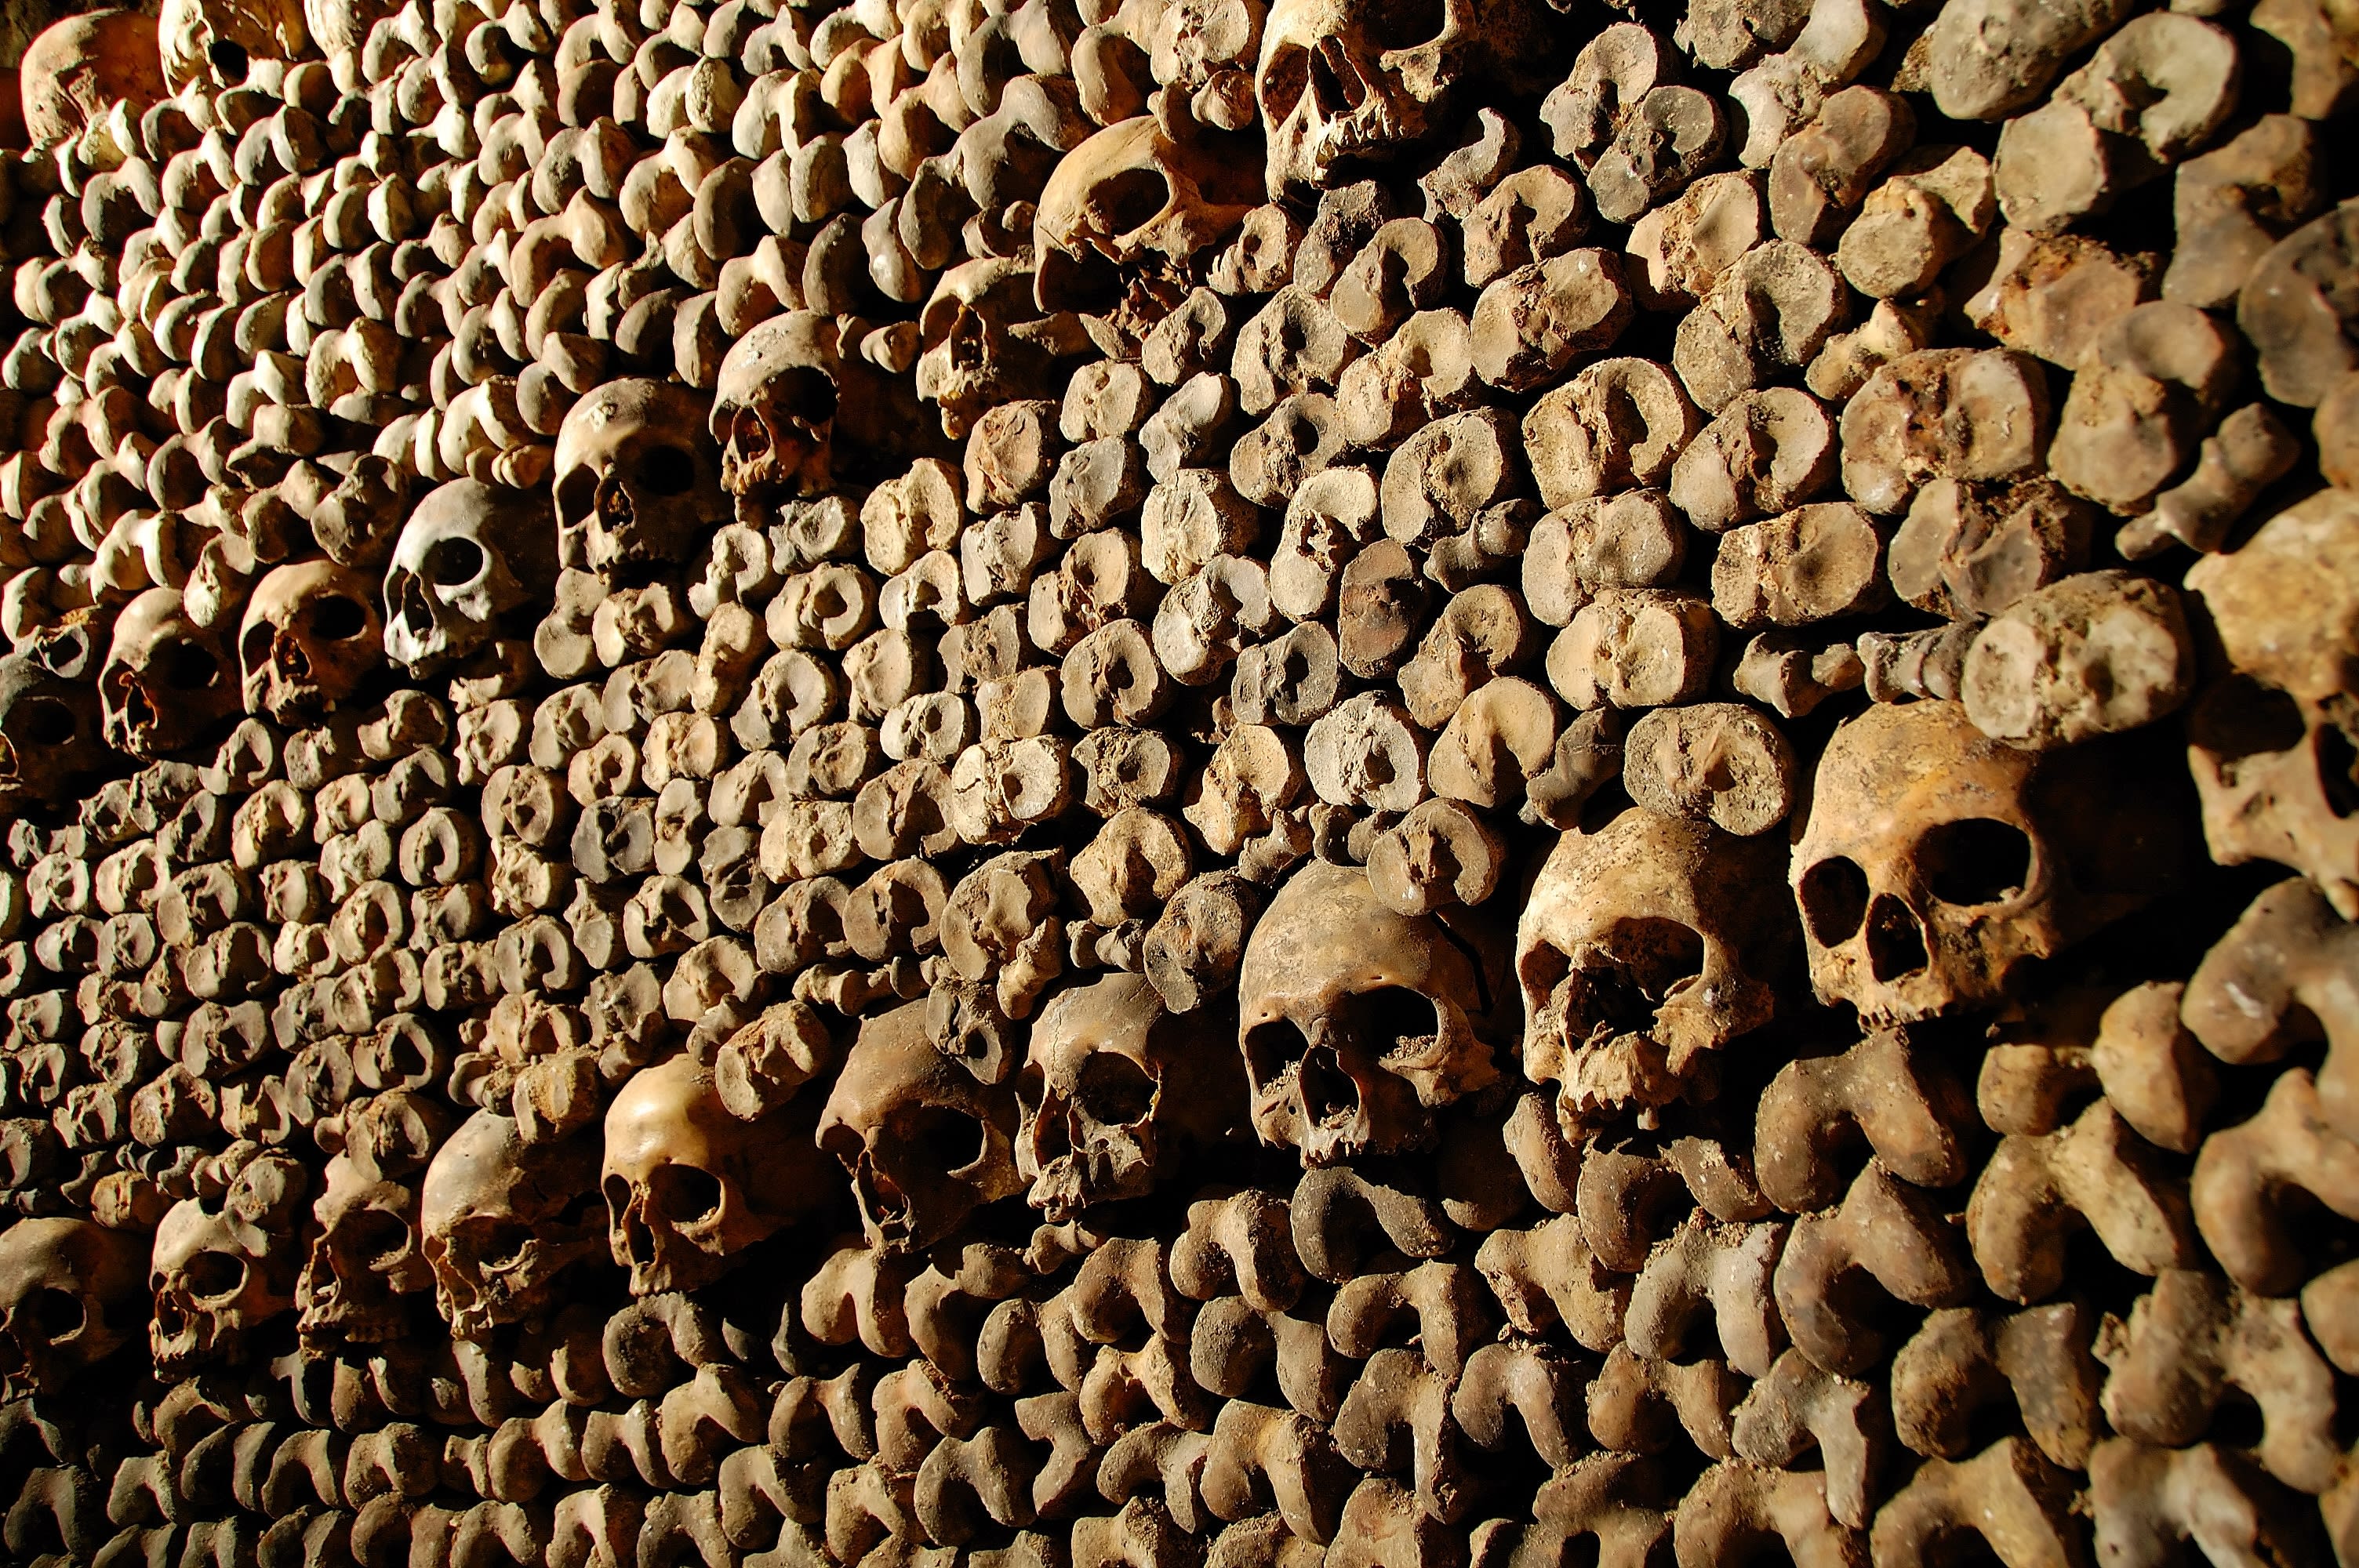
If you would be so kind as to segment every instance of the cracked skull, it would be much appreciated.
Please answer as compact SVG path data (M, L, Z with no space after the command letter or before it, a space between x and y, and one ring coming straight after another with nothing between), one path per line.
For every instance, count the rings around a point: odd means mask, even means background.
M1413 917L1397 914L1378 901L1361 869L1312 860L1292 876L1252 930L1239 971L1240 1037L1255 1131L1266 1145L1299 1148L1305 1165L1324 1165L1366 1154L1388 1154L1428 1146L1436 1133L1433 1110L1498 1081L1491 1029L1502 998L1504 963L1494 957L1488 935L1465 912Z
M1531 0L1276 0L1264 27L1254 91L1267 137L1266 178L1270 200L1309 201L1323 188L1338 183L1345 166L1385 162L1454 126L1451 107L1462 85L1490 77L1515 83L1551 57L1540 12Z
M155 760L200 742L241 711L241 693L223 640L216 633L197 627L187 616L179 589L158 587L138 595L118 615L98 685L104 736L108 745L144 760Z
M574 404L560 427L554 465L559 556L561 564L598 571L684 562L733 513L721 487L717 455L707 435L710 410L703 395L683 386L641 379L609 381Z
M438 487L418 503L397 540L384 584L386 654L413 676L422 676L474 654L499 634L529 635L530 625L512 626L509 619L519 611L537 616L547 604L556 577L555 547L546 517L526 494L463 478Z
M245 710L285 724L314 717L349 697L384 656L384 633L373 586L356 571L324 558L280 565L262 578L247 605L239 632L238 651Z
M2157 784L2140 750L2099 741L2045 754L2019 751L1983 735L1957 702L1876 705L1836 730L1818 764L1810 814L1790 864L1814 988L1823 1001L1850 1001L1871 1026L1991 1006L2001 1000L2020 965L2048 957L2165 892L2182 864L2181 802Z
M817 1142L850 1173L864 1231L873 1245L892 1253L919 1249L948 1235L976 1207L1025 1191L1013 1150L1019 1108L1010 1087L980 1085L962 1065L935 1050L928 1032L926 1004L920 1000L864 1022L820 1119Z
M724 1275L748 1249L782 1230L807 1211L821 1184L820 1166L811 1152L809 1101L793 1101L751 1122L732 1115L719 1096L712 1072L684 1054L636 1073L615 1098L605 1118L602 1184L608 1212L608 1238L614 1260L629 1271L633 1295L697 1289Z
M27 654L0 655L0 806L60 800L77 779L103 763L101 709L87 683L64 681Z
M1542 867L1519 922L1516 967L1525 1006L1524 1069L1531 1081L1559 1085L1559 1114L1568 1128L1634 1105L1649 1110L1680 1098L1714 1052L1769 1021L1774 1010L1773 978L1794 946L1794 914L1779 882L1784 849L1771 838L1740 838L1711 827L1632 806L1595 833L1565 832Z
M1158 1173L1182 1148L1216 1143L1234 1125L1232 1111L1243 1099L1236 1056L1223 1046L1220 1023L1169 1014L1157 992L1141 976L1117 973L1093 984L1062 991L1047 1005L1032 1027L1028 1060L1016 1083L1024 1119L1015 1149L1018 1172L1031 1185L1027 1200L1054 1223L1063 1223L1091 1205L1147 1195L1154 1187Z
M1154 115L1141 115L1100 130L1063 157L1043 189L1035 221L1036 299L1042 308L1080 312L1107 352L1135 353L1136 341L1184 299L1200 277L1199 259L1232 233L1260 198L1254 157L1238 156L1218 134L1190 125L1187 140L1176 140Z
M588 1130L554 1141L526 1144L514 1119L487 1109L473 1115L437 1152L424 1177L419 1199L423 1252L433 1272L438 1310L455 1337L479 1340L495 1326L542 1316L551 1305L561 1279L575 1264L607 1255L606 1216L600 1204L600 1144Z
M146 1303L140 1292L145 1239L74 1218L24 1218L0 1232L0 1388L10 1400L32 1393L56 1395L82 1369L103 1359L136 1335Z
M2359 505L2347 492L2324 490L2270 519L2238 551L2203 557L2188 572L2187 587L2203 598L2235 673L2207 692L2191 716L2190 760L2201 802L2205 832L2214 859L2228 865L2259 858L2291 866L2311 879L2345 920L2359 919Z
M309 1176L298 1162L282 1155L263 1155L245 1165L218 1200L191 1196L168 1210L155 1235L149 1271L153 1312L149 1326L150 1348L158 1374L173 1379L204 1366L243 1361L257 1329L295 1307L295 1283L304 1253L299 1238Z

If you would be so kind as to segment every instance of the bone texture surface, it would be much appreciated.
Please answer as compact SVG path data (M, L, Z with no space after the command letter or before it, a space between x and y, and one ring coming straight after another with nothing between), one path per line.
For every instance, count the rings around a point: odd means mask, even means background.
M2359 14L2317 0L168 0L60 21L1 85L0 685L0 1558L129 1568L1687 1568L1788 1560L1802 1568L2359 1568Z

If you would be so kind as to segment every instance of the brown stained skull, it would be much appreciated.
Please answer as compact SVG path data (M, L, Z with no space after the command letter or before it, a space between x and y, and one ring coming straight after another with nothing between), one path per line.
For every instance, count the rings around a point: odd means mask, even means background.
M1016 1083L1024 1120L1015 1146L1017 1170L1030 1184L1027 1201L1052 1223L1064 1223L1093 1205L1145 1196L1184 1151L1215 1145L1237 1130L1245 1096L1236 1054L1227 1048L1225 1022L1213 1014L1183 1018L1168 1012L1154 988L1142 976L1117 973L1093 984L1064 991L1049 1003L1032 1027L1028 1060Z
M233 1364L246 1358L257 1330L295 1308L295 1283L304 1255L301 1234L309 1177L300 1164L283 1155L262 1155L245 1165L217 1201L194 1196L176 1204L161 1220L154 1238L148 1277L154 1310L149 1327L150 1350L158 1374L176 1379L205 1366Z
M0 1231L0 1391L12 1400L29 1394L57 1395L83 1369L106 1357L137 1334L146 1305L141 1288L145 1237L103 1228L77 1218L25 1218Z
M158 586L138 595L118 615L98 684L104 737L109 746L144 760L156 760L204 741L242 710L239 683L223 639L217 630L197 627L187 616L179 590Z
M1774 980L1795 946L1794 914L1778 883L1783 851L1773 839L1738 838L1709 826L1632 806L1594 833L1564 833L1539 872L1519 922L1516 967L1525 1006L1524 1072L1533 1082L1558 1085L1560 1119L1568 1130L1636 1107L1643 1116L1711 1083L1711 1056L1769 1021L1775 1011Z
M848 1172L870 1244L891 1254L919 1250L947 1236L978 1207L1025 1191L1013 1152L1019 1108L1012 1088L982 1085L963 1065L934 1049L922 1000L864 1021L819 1120L817 1142Z
M455 1338L480 1340L499 1325L541 1317L553 1307L570 1270L607 1254L607 1219L600 1194L600 1142L588 1128L562 1139L526 1144L513 1119L485 1109L473 1114L438 1152L425 1174L419 1200L423 1252L433 1273L437 1309Z
M433 1277L419 1247L417 1183L388 1180L373 1162L347 1152L329 1159L312 1213L318 1227L297 1285L298 1329L305 1343L378 1343L405 1336L412 1329L408 1300L429 1290Z
M440 485L417 503L397 540L384 583L386 654L413 676L422 676L473 655L500 633L528 635L531 626L510 623L519 611L538 617L554 589L556 548L545 514L524 492L495 488L469 478Z
M374 584L357 571L323 558L291 563L276 568L261 579L246 607L237 642L245 712L287 723L315 717L347 699L384 657L384 632Z
M70 682L57 676L28 654L0 655L0 808L13 808L34 803L57 804L68 795L80 779L104 764L107 753L102 739L102 716L96 695L86 682Z
M128 7L102 9L64 16L42 31L25 49L20 63L20 91L26 131L34 149L45 150L79 136L89 124L102 121L117 102L127 102L134 124L147 107L166 95L156 17Z
M727 1274L749 1249L781 1231L811 1209L823 1187L821 1163L811 1151L811 1112L807 1097L750 1121L734 1116L722 1100L712 1071L686 1054L636 1073L616 1097L605 1116L602 1185L607 1206L609 1246L615 1263L628 1269L634 1296L697 1289Z
M1313 860L1293 874L1252 930L1239 972L1240 1044L1249 1085L1253 1128L1265 1145L1298 1148L1307 1167L1429 1147L1437 1133L1433 1111L1498 1081L1493 1034L1506 1023L1505 968L1473 911L1415 917L1399 915L1378 900L1362 869Z
M1033 274L1027 259L982 258L962 263L943 273L919 318L921 351L913 376L918 397L936 406L943 434L962 438L984 412L993 406L1056 395L1052 373L1058 354L1069 346L1071 317L1059 319L1035 303Z
M1983 735L1956 701L1876 704L1838 729L1821 755L1809 821L1795 849L1789 872L1801 914L1812 985L1823 1001L1850 1001L1871 1026L1995 1006L2026 964L2049 957L2167 891L2183 863L2181 803L2136 752L2102 741L2044 754L2022 752Z
M733 496L763 499L816 494L828 489L832 471L832 436L840 407L839 384L844 373L833 319L806 311L791 311L757 325L730 349L719 370L711 420L712 434L723 448L721 484Z
M1455 127L1454 110L1462 87L1487 79L1516 85L1553 59L1541 10L1528 0L1276 0L1264 27L1255 91L1267 138L1266 186L1271 200L1309 203L1320 189L1340 184L1355 166L1386 163Z
M1064 156L1044 187L1035 220L1036 297L1044 308L1076 311L1092 322L1093 333L1128 351L1182 301L1200 280L1205 257L1237 228L1260 198L1256 157L1219 133L1181 119L1180 138L1155 115L1139 115L1097 132Z
M2359 503L2341 488L2320 492L2269 520L2238 551L2202 558L2187 575L2187 587L2202 598L2236 674L2206 693L2191 717L2190 757L2213 859L2230 864L2260 858L2291 866L2312 880L2345 920L2359 919Z
M708 437L709 406L703 395L683 386L637 378L607 382L572 406L560 427L553 466L560 563L602 574L686 561L733 513L721 487L717 452Z

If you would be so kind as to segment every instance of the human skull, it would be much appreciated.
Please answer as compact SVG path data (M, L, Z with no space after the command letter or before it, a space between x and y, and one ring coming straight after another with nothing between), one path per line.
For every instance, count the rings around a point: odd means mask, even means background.
M839 382L843 373L832 319L795 310L759 324L731 347L719 370L711 422L712 434L723 447L721 485L734 496L814 495L827 490L832 477L832 436L839 410Z
M793 1100L754 1121L737 1119L722 1102L712 1070L684 1053L636 1074L615 1098L605 1118L602 1184L607 1206L609 1243L614 1262L628 1269L634 1296L697 1289L726 1274L746 1249L780 1231L809 1210L822 1185L821 1168L811 1150L810 1101Z
M1226 1047L1223 1023L1200 1016L1183 1019L1166 1011L1156 990L1140 976L1118 972L1090 985L1063 991L1047 1005L1032 1027L1028 1060L1016 1083L1024 1117L1015 1150L1018 1173L1031 1184L1027 1201L1054 1223L1063 1223L1092 1205L1143 1196L1153 1191L1158 1173L1188 1146L1209 1147L1236 1126L1245 1098L1238 1060Z
M373 585L358 571L321 557L278 566L261 579L248 602L240 630L238 647L245 709L287 724L317 715L348 698L384 655L383 624Z
M1452 127L1452 105L1462 86L1485 77L1516 88L1554 58L1539 9L1528 0L1275 0L1264 28L1254 88L1267 138L1266 183L1271 200L1309 201L1348 164L1385 162Z
M1265 1144L1297 1147L1308 1167L1427 1147L1437 1133L1432 1111L1498 1081L1491 1033L1499 1026L1505 967L1490 937L1469 911L1410 918L1380 903L1360 868L1313 860L1296 872L1274 898L1248 939L1239 974L1240 1044L1250 1088L1253 1126Z
M371 1161L346 1152L329 1159L324 1170L324 1188L312 1206L318 1227L297 1285L299 1331L307 1343L339 1340L366 1344L404 1337L410 1330L407 1298L425 1292L432 1284L432 1273L419 1246L419 1200L415 1183L391 1180Z
M187 615L179 589L158 586L136 597L117 617L98 686L106 744L144 761L161 758L201 742L240 712L241 699L228 652L217 630L199 628Z
M1519 922L1516 965L1525 1009L1524 1070L1531 1081L1559 1085L1559 1115L1568 1128L1635 1104L1649 1110L1682 1097L1712 1054L1769 1021L1774 1011L1773 979L1795 946L1795 915L1779 883L1784 846L1771 838L1737 838L1709 826L1632 806L1595 833L1564 832L1538 875Z
M102 719L95 693L87 683L62 680L27 654L0 655L0 807L15 807L32 802L58 803L77 779L102 765L106 754L102 740Z
M283 1155L263 1155L245 1165L216 1202L195 1196L176 1204L160 1221L154 1241L148 1275L154 1310L149 1327L151 1353L159 1375L176 1379L205 1365L242 1361L257 1329L295 1307L294 1285L304 1253L299 1234L309 1180L301 1165Z
M140 1292L144 1238L74 1218L25 1218L0 1231L0 1390L7 1398L60 1393L79 1371L104 1358L136 1334L145 1306Z
M30 146L42 151L77 137L94 120L101 118L118 102L127 102L135 124L142 110L166 95L155 17L127 8L96 10L64 17L49 27L27 47L20 63L21 103Z
M2311 879L2345 920L2359 919L2359 501L2339 489L2325 489L2270 519L2234 553L2205 557L2187 573L2187 587L2203 599L2236 674L2207 692L2191 716L2190 757L2212 858L2226 865L2261 858L2291 866Z
M415 676L470 656L502 632L528 637L531 625L510 626L507 619L521 610L538 615L554 591L556 544L544 514L524 493L460 478L428 493L411 513L396 543L384 584L386 654Z
M818 1143L850 1173L864 1230L872 1245L893 1254L921 1249L952 1232L976 1207L1024 1191L1013 1150L1019 1109L1012 1088L982 1085L962 1065L937 1051L929 1039L923 1000L864 1021L819 1120Z
M1043 189L1035 219L1036 299L1042 308L1080 312L1092 320L1093 337L1111 331L1116 348L1127 349L1181 302L1199 280L1199 260L1234 232L1259 199L1256 160L1221 144L1220 135L1181 121L1186 139L1176 139L1155 115L1140 115L1098 131L1062 157Z
M963 263L944 272L919 317L921 352L914 373L918 397L937 406L943 434L962 438L984 410L995 405L1056 395L1050 375L1071 319L1046 318L1036 303L1028 259L983 258Z
M600 572L686 561L733 513L721 487L716 450L707 438L710 408L702 395L681 385L640 379L609 381L576 403L560 426L554 465L560 563Z
M200 80L220 87L234 87L244 83L251 59L258 58L287 61L299 60L306 51L307 38L303 10L298 0L163 0L157 24L158 45L166 82L173 92Z
M2045 754L2022 752L1983 735L1956 701L1875 704L1835 730L1818 764L1810 816L1790 862L1814 989L1823 1001L1849 1000L1872 1027L1985 1007L2001 1000L2022 964L2048 957L2165 892L2183 864L2180 805L2136 747L2098 741Z
M478 1340L498 1325L545 1315L567 1270L607 1253L605 1216L601 1206L598 1139L586 1129L569 1137L526 1144L513 1119L486 1109L473 1114L437 1152L424 1178L419 1203L424 1253L433 1271L438 1309L455 1337Z

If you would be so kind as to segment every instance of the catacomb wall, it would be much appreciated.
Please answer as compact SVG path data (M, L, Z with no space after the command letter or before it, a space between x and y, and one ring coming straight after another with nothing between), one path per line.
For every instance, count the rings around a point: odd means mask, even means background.
M23 56L21 152L0 157L0 1540L11 1563L791 1568L1554 1568L1566 1563L2298 1565L2358 1562L2359 970L2359 222L2348 151L2359 24L2325 0L859 0L838 10L772 0L172 0L57 22Z

